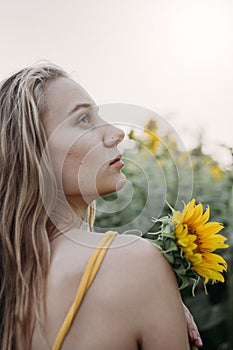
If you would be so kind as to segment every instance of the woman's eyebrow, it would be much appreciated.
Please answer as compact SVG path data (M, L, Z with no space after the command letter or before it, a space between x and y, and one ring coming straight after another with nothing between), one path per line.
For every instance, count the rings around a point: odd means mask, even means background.
M71 116L72 114L76 112L80 109L83 108L90 108L97 107L97 110L99 110L98 106L94 104L86 103L81 103L77 104L68 112L67 117Z

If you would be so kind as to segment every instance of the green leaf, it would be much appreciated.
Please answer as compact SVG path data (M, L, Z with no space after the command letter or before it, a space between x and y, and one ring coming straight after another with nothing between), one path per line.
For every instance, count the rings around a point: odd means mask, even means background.
M168 242L166 241L167 244L166 245L167 249L166 247L166 250L164 250L164 253L167 253L177 251L177 249L178 249L176 244L171 240Z
M179 275L180 274L176 274L177 280L178 285L180 290L185 288L185 287L189 286L189 279L187 277Z
M163 250L163 254L167 260L171 265L174 263L174 255L169 253L165 253Z

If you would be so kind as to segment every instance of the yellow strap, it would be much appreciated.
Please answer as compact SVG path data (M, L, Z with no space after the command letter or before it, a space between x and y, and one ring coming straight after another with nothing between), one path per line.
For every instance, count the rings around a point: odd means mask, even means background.
M58 333L57 337L53 346L52 350L59 350L71 326L73 320L87 290L91 284L103 260L108 248L110 245L116 234L116 232L110 231L104 235L104 237L97 248L96 248L89 260L85 270L82 277L75 299L67 314L63 323Z

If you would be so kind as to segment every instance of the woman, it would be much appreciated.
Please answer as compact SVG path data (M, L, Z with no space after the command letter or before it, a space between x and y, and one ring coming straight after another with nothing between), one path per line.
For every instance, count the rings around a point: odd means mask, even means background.
M146 349L188 349L187 318L189 330L189 337L199 346L198 332L190 314L182 305L173 273L155 246L142 239L110 232L103 236L89 231L80 229L88 208L90 227L93 220L93 200L122 187L125 181L121 169L123 165L118 146L124 136L122 130L104 122L98 114L97 106L84 89L67 76L66 72L55 66L47 64L27 68L15 74L0 85L0 125L1 139L0 162L1 166L0 179L0 251L1 293L0 297L1 319L1 350L20 349L76 349ZM88 270L84 274L85 281L81 278L88 262ZM101 249L94 249L101 244Z

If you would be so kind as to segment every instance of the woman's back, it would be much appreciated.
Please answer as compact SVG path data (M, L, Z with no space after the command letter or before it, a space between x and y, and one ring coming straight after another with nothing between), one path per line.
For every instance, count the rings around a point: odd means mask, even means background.
M167 264L156 248L149 243L135 236L117 235L112 243L92 284L87 292L75 317L72 325L61 349L68 350L83 349L87 350L92 349L99 350L112 349L133 350L139 348L165 350L170 348L182 350L188 349L186 334L186 324L174 277ZM84 271L88 261L94 250L103 237L98 234L77 231L69 234L72 239L62 236L58 237L52 244L52 258L47 290L47 316L44 324L45 338L40 337L37 326L35 330L32 350L51 349L66 315L74 299Z

